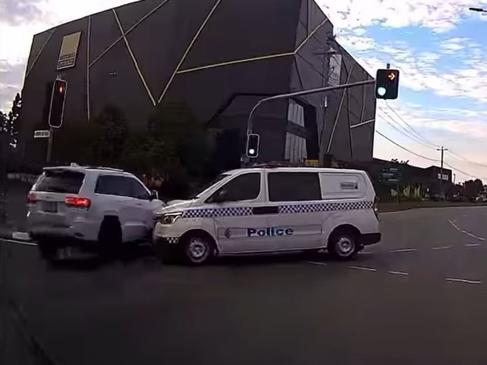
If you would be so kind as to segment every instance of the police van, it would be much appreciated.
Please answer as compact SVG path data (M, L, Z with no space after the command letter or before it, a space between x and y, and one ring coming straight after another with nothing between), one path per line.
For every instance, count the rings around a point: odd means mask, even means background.
M221 175L207 188L190 200L171 203L159 212L159 219L153 232L153 243L156 251L165 262L183 257L189 263L195 265L203 264L214 256L253 254L326 249L334 256L340 259L350 259L365 246L379 242L381 238L375 200L375 193L367 172L355 170L312 168L246 168L227 172Z

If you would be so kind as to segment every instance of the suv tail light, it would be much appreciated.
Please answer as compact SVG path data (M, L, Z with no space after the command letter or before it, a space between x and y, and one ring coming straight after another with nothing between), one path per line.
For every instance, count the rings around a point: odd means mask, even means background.
M91 204L91 200L90 199L76 196L66 196L65 199L65 205L71 207L84 208L88 209L89 208Z
M29 204L33 204L37 203L38 200L36 195L34 194L36 193L30 192L27 197L27 203Z

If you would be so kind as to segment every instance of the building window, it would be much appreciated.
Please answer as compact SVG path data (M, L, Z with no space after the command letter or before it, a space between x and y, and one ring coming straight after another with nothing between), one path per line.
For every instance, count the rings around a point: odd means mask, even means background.
M292 100L289 102L288 113L288 121L289 121L303 127L305 126L304 119L304 110L303 106L299 104Z
M289 132L288 132L286 136L286 140L285 151L284 159L292 163L302 163L307 157L307 150L306 139ZM292 100L289 102L288 113L288 121L297 125L304 128L305 127L304 114L304 107Z

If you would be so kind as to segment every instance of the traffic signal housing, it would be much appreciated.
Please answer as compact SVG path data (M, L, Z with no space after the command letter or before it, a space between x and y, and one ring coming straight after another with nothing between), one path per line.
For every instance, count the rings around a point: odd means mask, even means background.
M63 122L64 110L67 88L67 81L60 79L56 79L53 85L49 112L48 123L51 128L60 128Z
M397 99L399 90L399 78L400 74L399 70L393 69L378 69L376 77L376 97L379 99Z
M247 137L247 141L246 154L248 158L257 158L259 154L260 136L261 135L255 134L249 134Z

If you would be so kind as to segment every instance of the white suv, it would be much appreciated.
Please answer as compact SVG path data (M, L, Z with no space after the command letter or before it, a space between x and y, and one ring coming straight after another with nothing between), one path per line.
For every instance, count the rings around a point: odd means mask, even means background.
M131 174L120 170L98 167L84 167L73 165L67 166L46 168L33 186L28 195L28 205L27 222L31 236L38 241L39 248L44 258L53 258L58 252L60 247L89 247L89 242L97 242L106 253L123 243L142 240L150 236L155 223L155 214L164 204L157 199L157 193L151 193L140 180Z

